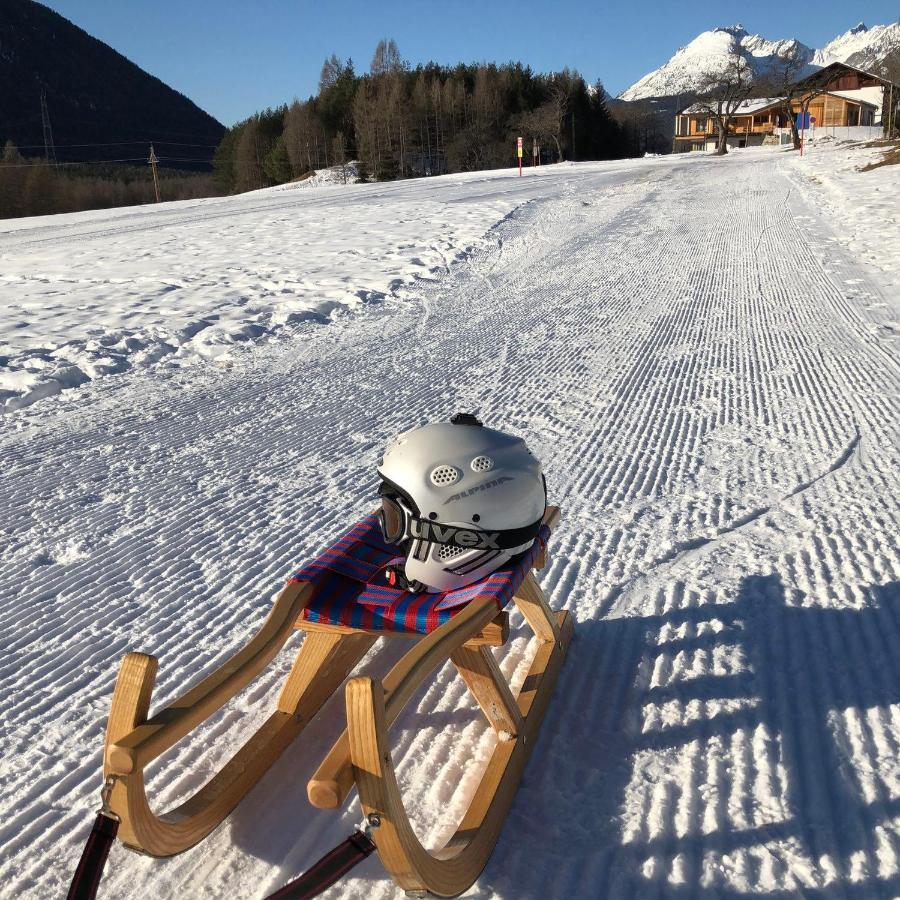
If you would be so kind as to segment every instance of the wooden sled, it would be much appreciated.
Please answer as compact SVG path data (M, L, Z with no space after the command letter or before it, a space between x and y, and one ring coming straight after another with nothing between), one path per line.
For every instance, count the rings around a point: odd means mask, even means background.
M545 544L560 512L549 506L539 539L518 564L458 593L466 603L449 595L403 595L414 605L419 596L433 605L410 607L404 615L424 620L427 630L383 680L355 677L346 686L347 727L309 782L308 799L319 808L340 808L356 784L367 819L379 825L370 832L384 866L404 890L453 897L471 886L487 862L512 801L572 635L572 620L566 612L552 613L532 571L546 565ZM410 634L384 619L399 603L377 605L386 588L369 586L348 614L346 603L336 614L325 589L341 577L328 569L353 531L287 584L259 632L240 651L183 696L152 716L148 715L157 666L154 656L131 652L123 659L112 699L104 752L104 811L120 821L118 836L127 846L161 858L191 848L220 824L343 682L378 638ZM498 736L496 746L472 801L454 836L442 850L430 853L417 839L406 815L391 760L388 729L419 686L450 658ZM144 785L144 769L226 703L272 660L295 627L305 632L301 648L281 692L276 709L247 742L205 786L175 809L156 815L149 806ZM537 637L537 650L521 691L514 697L489 648L507 642L508 616L497 608L506 590ZM327 574L324 581L301 580L308 572Z

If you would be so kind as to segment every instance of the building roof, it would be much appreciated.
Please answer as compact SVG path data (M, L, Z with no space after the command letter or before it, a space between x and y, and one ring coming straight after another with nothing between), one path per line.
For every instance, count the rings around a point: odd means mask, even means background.
M774 97L776 98L755 98L742 101L734 111L732 115L750 115L770 108L776 106L782 106L785 102L786 98ZM678 115L700 114L710 112L707 104L695 103L679 112Z
M897 83L875 73L843 62L835 61L812 73L806 77L797 81L796 84L801 85L809 84L818 87L826 86L834 79L829 77L827 73L833 70L841 68L855 72L876 80L884 86L888 86L892 84L896 87L900 87Z

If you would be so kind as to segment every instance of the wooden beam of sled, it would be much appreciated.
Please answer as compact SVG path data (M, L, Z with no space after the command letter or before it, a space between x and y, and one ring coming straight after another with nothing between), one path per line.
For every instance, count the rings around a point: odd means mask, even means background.
M124 775L143 767L168 749L213 713L245 686L271 661L284 644L300 611L309 601L311 589L305 583L293 583L284 588L258 633L236 654L184 695L113 743L107 748L106 763L110 773Z
M388 725L393 723L419 685L440 665L447 661L453 652L481 630L496 614L496 606L492 598L472 601L451 619L420 640L392 669L384 680L384 689L388 693L387 714ZM339 808L353 786L353 771L351 766L348 733L346 729L333 747L308 784L307 794L312 804L321 808Z
M566 611L553 616L560 636L558 643L540 643L516 705L523 725L517 737L500 737L464 818L444 849L434 854L425 849L417 838L406 813L396 779L388 742L390 692L375 680L366 676L352 679L346 689L348 738L354 776L365 815L376 814L381 824L371 832L383 865L403 890L428 893L443 897L454 897L471 886L482 871L496 843L538 731L572 634L572 621ZM421 680L412 667L392 690L406 694Z
M468 641L469 646L503 646L509 638L509 617L507 612L499 612L482 630ZM394 637L420 638L422 635L399 632L388 632L383 630L358 628L328 624L322 624L300 619L294 627L307 632L316 632L338 634L354 634L363 633L377 636Z
M104 777L114 776L109 809L120 817L119 837L128 845L155 856L169 856L190 848L214 829L255 784L337 688L377 639L371 635L306 635L280 696L276 709L248 741L208 783L180 806L162 815L154 814L147 803L143 766L243 688L280 649L308 595L305 585L289 585L280 595L262 629L247 646L188 693L152 718L147 718L157 665L155 657L133 652L124 658L115 688L106 737Z

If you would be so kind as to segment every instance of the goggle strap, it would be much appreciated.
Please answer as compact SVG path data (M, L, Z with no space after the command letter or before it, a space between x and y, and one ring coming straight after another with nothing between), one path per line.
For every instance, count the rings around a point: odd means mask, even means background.
M492 531L485 531L441 524L431 520L412 517L408 520L406 537L416 538L424 541L466 549L512 549L531 542L537 537L543 520L543 516L529 525L521 528Z

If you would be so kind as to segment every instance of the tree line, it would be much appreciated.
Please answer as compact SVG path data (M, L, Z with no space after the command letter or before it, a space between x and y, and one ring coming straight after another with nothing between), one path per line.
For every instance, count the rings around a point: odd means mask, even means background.
M8 141L0 154L0 219L136 205L155 202L155 194L149 167L130 166L108 163L75 166L64 164L56 165L44 159L24 157L12 142ZM220 192L212 174L200 174L162 168L160 172L161 196L163 200L179 200L213 196Z
M444 66L432 63L412 67L401 58L394 40L381 40L366 74L357 75L352 61L332 56L323 64L317 95L258 113L230 128L214 156L214 173L221 190L230 193L256 189L300 178L314 170L357 160L360 179L388 180L516 165L515 137L525 138L525 156L531 159L533 142L539 143L542 162L619 158L636 152L635 135L611 110L602 84L588 86L579 74L570 70L540 75L518 62Z

